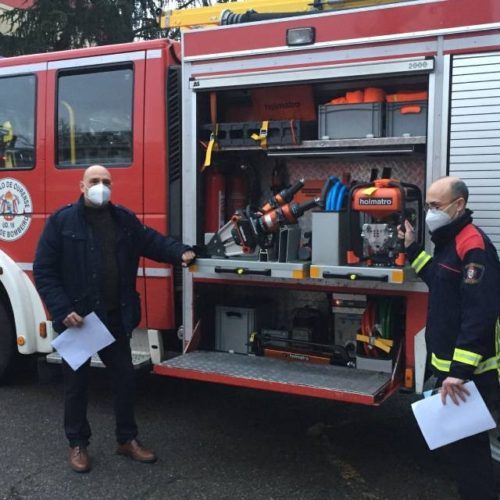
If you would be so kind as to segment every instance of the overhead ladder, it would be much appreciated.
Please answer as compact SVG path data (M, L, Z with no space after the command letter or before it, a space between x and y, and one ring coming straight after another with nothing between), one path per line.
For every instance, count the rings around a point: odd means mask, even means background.
M260 14L276 15L275 17L284 17L312 13L319 13L325 11L350 9L388 4L400 3L409 0L242 0L235 2L225 3L207 7L188 8L165 11L160 12L160 26L165 29L176 28L186 28L198 26L214 26L244 22L239 14L251 13Z

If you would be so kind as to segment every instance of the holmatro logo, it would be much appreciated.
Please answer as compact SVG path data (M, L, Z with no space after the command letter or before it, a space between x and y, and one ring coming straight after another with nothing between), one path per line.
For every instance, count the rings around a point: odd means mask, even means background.
M378 206L388 206L392 205L393 201L391 198L359 198L359 204L361 205Z
M31 216L33 209L31 197L27 189L22 183L15 179L11 178L0 179L0 240L7 241L11 241L19 239L27 230L31 221Z

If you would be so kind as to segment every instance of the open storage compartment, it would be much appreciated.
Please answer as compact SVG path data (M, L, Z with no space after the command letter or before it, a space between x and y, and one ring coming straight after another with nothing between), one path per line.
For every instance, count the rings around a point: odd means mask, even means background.
M195 333L185 353L156 365L154 371L161 374L294 394L301 394L365 404L377 404L401 386L404 376L404 336L406 317L406 295L390 293L345 293L326 289L321 291L303 290L238 283L227 293L228 283L212 282L195 283L195 292L197 300Z
M403 251L396 240L397 226L404 216L417 226L421 235L423 227L421 199L417 205L415 192L423 193L425 182L426 119L414 112L415 104L411 99L419 98L419 110L426 109L428 75L397 76L306 84L201 92L197 95L200 121L198 135L200 171L198 197L198 243L208 250L200 256L194 269L199 274L246 276L250 275L274 278L378 281L396 284L415 279L414 273L405 266ZM386 213L365 208L360 222L332 220L349 209L350 190L354 185L366 186L381 179L395 179L413 189L394 199L394 211ZM402 132L406 119L412 132L419 131L420 135ZM372 199L373 204L387 201ZM412 197L413 205L404 204ZM398 186L384 187L398 191Z
M373 405L380 403L403 384L412 388L415 365L413 338L422 331L427 297L402 258L403 253L395 235L403 216L422 228L422 203L417 193L423 192L425 184L427 136L386 136L386 94L428 92L428 74L394 74L388 77L377 74L373 77L325 80L298 84L237 87L224 77L221 88L211 89L203 79L195 86L190 111L199 120L193 147L198 152L187 170L191 182L183 205L185 222L194 221L187 231L204 250L186 274L183 354L154 365L155 373L192 379ZM353 124L360 118L345 116L360 111L370 114L369 129L356 132L354 125L347 135L342 133L345 122ZM341 106L338 113L328 113L329 106ZM340 131L328 135L325 128ZM192 162L198 165L194 176Z

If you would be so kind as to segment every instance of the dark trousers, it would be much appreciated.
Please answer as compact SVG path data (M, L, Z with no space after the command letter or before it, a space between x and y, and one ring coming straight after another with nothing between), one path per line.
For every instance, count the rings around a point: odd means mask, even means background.
M460 498L464 500L494 500L498 498L497 486L494 475L488 432L483 432L448 445L438 452L451 465L458 487ZM496 371L492 371L476 377L473 380L491 412L498 422L498 412L500 401L500 390ZM446 404L453 404L448 398ZM438 386L442 385L440 380Z
M114 410L116 421L116 436L118 443L122 444L136 437L138 433L134 415L135 393L135 375L132 363L129 338L124 335L111 321L107 326L116 339L114 343L99 351L99 356L111 375L111 382ZM75 371L63 360L64 394L64 425L66 436L71 447L78 446L87 446L91 435L91 431L87 416L87 394L90 360Z

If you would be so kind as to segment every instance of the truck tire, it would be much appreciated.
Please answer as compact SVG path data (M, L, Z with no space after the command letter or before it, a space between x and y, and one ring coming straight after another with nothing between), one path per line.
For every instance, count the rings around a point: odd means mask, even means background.
M4 303L0 300L0 383L4 380L16 354L15 331L13 321L8 309Z

